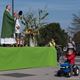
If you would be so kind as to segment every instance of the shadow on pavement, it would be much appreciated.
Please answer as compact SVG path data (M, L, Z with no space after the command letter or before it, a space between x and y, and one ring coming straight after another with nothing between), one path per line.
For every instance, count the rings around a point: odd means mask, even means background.
M0 74L2 76L6 76L19 78L24 77L35 76L37 76L33 74L29 74L19 73L10 73L8 74Z

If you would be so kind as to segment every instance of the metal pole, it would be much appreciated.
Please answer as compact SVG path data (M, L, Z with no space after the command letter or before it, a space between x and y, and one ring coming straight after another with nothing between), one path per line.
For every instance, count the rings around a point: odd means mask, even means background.
M14 0L12 0L12 15L14 15Z

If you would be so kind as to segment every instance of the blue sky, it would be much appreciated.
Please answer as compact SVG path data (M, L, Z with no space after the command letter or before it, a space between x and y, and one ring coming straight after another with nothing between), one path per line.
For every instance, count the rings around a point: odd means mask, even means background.
M74 12L76 14L80 12L80 0L14 0L15 2L15 11L17 11L21 10L25 13L24 14L28 12L30 10L32 10L37 11L39 8L42 9L46 6L47 6L47 9L49 13L48 19L47 17L46 21L49 22L59 22L62 28L66 28L65 29L71 24L73 16L72 15ZM1 30L2 16L5 9L6 4L11 4L11 1L13 0L0 0L0 28Z

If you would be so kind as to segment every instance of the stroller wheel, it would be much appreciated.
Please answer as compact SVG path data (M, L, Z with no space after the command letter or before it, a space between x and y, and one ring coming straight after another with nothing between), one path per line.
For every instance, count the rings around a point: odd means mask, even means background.
M70 72L68 73L67 73L66 77L71 77L71 72Z
M80 71L79 72L79 68L76 66L74 66L73 71L75 76L78 76Z
M62 75L63 77L63 73L60 69L57 73L57 76L61 77Z
M76 77L77 76L79 75L79 69L75 69L74 73Z

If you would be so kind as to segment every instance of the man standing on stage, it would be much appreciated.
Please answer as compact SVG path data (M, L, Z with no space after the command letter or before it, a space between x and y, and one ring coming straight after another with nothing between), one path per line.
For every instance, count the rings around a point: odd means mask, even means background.
M3 17L2 27L1 36L1 44L14 44L15 43L15 39L13 37L14 32L15 28L15 23L13 15L12 17L10 13L11 7L12 6L8 5L7 4L6 9L4 12Z

